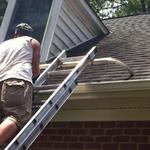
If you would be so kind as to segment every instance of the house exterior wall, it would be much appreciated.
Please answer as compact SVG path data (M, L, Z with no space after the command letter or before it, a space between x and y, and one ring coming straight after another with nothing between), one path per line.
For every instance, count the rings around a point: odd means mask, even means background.
M149 60L149 39L150 35L148 31L149 27L149 23L150 15L149 14L143 15L108 20L108 24L111 29L111 34L104 39L99 45L100 49L99 54L100 57L114 57L122 60L128 64L133 70L135 75L130 81L137 79L136 85L134 83L123 85L122 80L117 78L120 82L120 84L116 83L116 85L113 84L112 88L109 92L104 91L105 95L99 89L99 96L96 96L100 99L105 96L104 102L108 103L99 103L99 105L96 104L94 105L100 108L96 110L95 116L101 109L101 113L98 114L99 120L81 120L67 121L53 122L47 126L43 133L32 146L31 149L64 150L150 150L150 120L149 116L150 112L149 101L150 97L149 93L150 85L148 81L150 77L149 64L150 64ZM104 67L99 67L98 75L96 76L90 74L91 77L95 77L92 81L98 82L105 81L112 81L112 72L107 71L108 66ZM93 118L93 116L90 116L91 112L90 106L87 111L86 116ZM119 92L122 88L120 87L124 87L126 92L124 94ZM108 110L106 114L103 113L107 106ZM75 112L72 116L73 120L76 117ZM119 77L121 75L125 76L124 71L123 73L119 73ZM115 98L108 100L110 95ZM129 92L129 90L138 90L135 92ZM110 117L114 113L116 118ZM110 85L103 89L108 90ZM86 80L90 80L89 75ZM140 81L145 81L141 85ZM80 116L83 116L83 113L80 113ZM130 111L125 108L129 108L130 106ZM91 105L93 99L91 97ZM77 102L82 102L80 101L74 100ZM107 77L110 75L109 79ZM108 113L111 115L109 117ZM117 113L114 112L117 110ZM68 111L66 114L70 112ZM101 118L99 117L101 114ZM86 92L91 95L90 93ZM60 118L64 119L63 117Z
M96 16L94 12L90 7L85 0L78 0L74 1L70 0L45 0L45 2L38 0L36 4L33 1L29 0L28 1L24 0L20 1L16 0L7 0L8 2L7 8L4 17L0 30L0 43L7 39L11 38L15 27L18 23L22 22L26 22L30 24L34 28L35 32L34 31L33 36L41 42L41 62L44 62L52 58L57 56L63 49L71 49L71 48L98 36L102 36L107 35L109 31L104 25L100 19Z
M67 103L65 103L63 107L59 112L54 118L52 122L48 124L48 125L31 147L30 150L150 150L150 132L149 109L149 92L145 90L148 86L147 82L144 82L143 89L139 91L138 83L133 84L128 83L128 87L126 84L120 83L118 87L113 86L113 92L110 92L111 85L106 86L106 84L103 85L90 88L91 87L86 85L84 86L78 87ZM126 91L132 88L132 92ZM114 88L120 88L118 90ZM86 93L83 93L85 89ZM133 90L137 90L136 92ZM86 109L86 113L84 112ZM117 92L116 94L115 89Z
M93 38L99 36L103 36L109 33L107 29L101 21L94 13L86 2L85 0L78 0L75 2L71 0L59 0L58 2L56 1L53 2L53 5L50 13L46 31L45 32L45 37L42 44L42 52L41 59L42 61L49 60L54 57L58 55L61 51L65 49L68 50L75 46L76 46ZM59 6L58 8L58 4L59 2Z
M150 121L120 121L102 122L99 121L95 122L53 122L47 126L47 127L44 131L38 138L35 143L31 146L30 150L149 150L150 148L149 140L150 138Z

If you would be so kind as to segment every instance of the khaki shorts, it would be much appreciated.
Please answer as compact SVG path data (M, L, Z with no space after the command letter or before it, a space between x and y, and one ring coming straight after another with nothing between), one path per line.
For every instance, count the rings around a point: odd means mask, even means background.
M0 117L3 117L3 119L9 117L16 119L18 128L22 128L25 125L30 118L32 113L32 84L26 81L18 79L9 79L2 82L0 82L0 94L1 92L0 99L1 113Z

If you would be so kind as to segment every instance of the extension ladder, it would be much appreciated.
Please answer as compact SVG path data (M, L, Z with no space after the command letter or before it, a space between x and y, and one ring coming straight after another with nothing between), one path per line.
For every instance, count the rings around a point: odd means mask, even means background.
M40 76L37 80L34 86L35 88L36 94L47 94L52 93L42 105L28 122L22 129L15 137L7 146L4 150L25 150L29 148L30 146L35 140L51 120L66 101L72 93L75 88L77 85L77 79L80 74L91 61L91 64L97 52L96 47L92 47L86 55L81 57L78 57L75 62L75 66L72 70L68 69L69 70L62 71L63 73L70 72L67 76L62 82L55 90L51 90L52 87L55 87L55 85L46 85L45 83L49 75L55 70L60 67L62 68L63 66L73 64L73 62L66 62L68 58L64 58L65 53L66 51L64 50L59 54L57 58L55 58L51 64L42 72ZM39 101L40 104L36 103L36 105L40 105L44 101ZM81 60L78 59L80 58Z

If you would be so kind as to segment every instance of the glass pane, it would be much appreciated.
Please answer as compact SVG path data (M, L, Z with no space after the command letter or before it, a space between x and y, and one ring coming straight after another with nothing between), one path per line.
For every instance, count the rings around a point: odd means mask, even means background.
M17 0L16 8L15 8L13 16L9 27L6 39L12 38L14 31L15 26L20 23L23 22L29 23L34 29L33 35L31 35L41 42L43 37L44 32L47 21L51 6L52 0Z

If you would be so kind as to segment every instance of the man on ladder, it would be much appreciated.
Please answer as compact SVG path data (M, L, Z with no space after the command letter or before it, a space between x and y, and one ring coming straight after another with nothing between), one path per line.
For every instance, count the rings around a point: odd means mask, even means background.
M30 118L31 117L32 105L32 83L39 74L40 72L39 66L40 60L40 45L38 41L30 36L30 35L33 30L31 26L25 23L20 23L22 24L17 25L15 31L14 38L6 41L1 44L0 47L0 111L1 121L2 121L0 125L0 145L2 145L6 143L9 139L14 137L18 131L19 130L25 125Z

